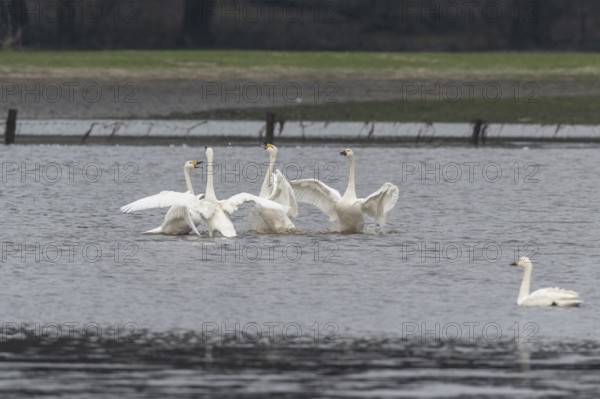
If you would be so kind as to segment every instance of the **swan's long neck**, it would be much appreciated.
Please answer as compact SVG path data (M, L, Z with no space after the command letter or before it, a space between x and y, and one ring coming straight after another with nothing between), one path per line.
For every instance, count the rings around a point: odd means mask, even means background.
M217 201L216 196L214 189L214 169L213 156L211 152L207 152L207 182L205 194L205 198L208 200Z
M523 280L522 281L517 302L520 304L523 301L529 296L530 288L530 283L531 279L532 269L531 265L525 265L524 268Z
M348 184L344 197L345 198L355 199L356 197L355 182L355 162L354 157L350 157L349 159L350 163L350 171Z
M184 167L184 174L187 191L195 195L194 190L192 185L190 176L188 168Z
M270 191L269 187L275 164L277 156L275 153L271 153L268 167L266 175L261 188L260 197L265 198L269 197Z

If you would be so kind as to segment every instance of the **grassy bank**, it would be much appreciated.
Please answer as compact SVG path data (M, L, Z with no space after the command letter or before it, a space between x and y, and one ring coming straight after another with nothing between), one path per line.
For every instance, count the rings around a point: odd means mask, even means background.
M143 115L152 115L154 103L160 104L158 118L205 119L263 119L266 112L272 110L287 120L405 121L466 122L479 118L495 123L600 124L600 53L530 53L526 52L466 53L387 53L339 52L204 51L110 51L52 52L14 51L0 53L0 71L4 81L17 80L73 81L91 79L104 82L132 82L141 89L139 97L151 111ZM286 104L286 100L278 99L270 108L224 102L217 96L202 103L200 82L235 82L305 82L326 81L335 83L346 102L311 105ZM388 100L400 97L401 82L420 83L424 81L435 84L449 82L498 83L510 98L513 85L524 89L526 83L533 83L539 90L529 103L527 93L521 90L519 101L504 97L494 102L478 99L461 98L456 101L416 100ZM181 102L189 106L181 113L176 113ZM100 105L94 105L99 115L107 115ZM52 112L60 114L53 103L47 105ZM182 81L185 85L173 85L173 80ZM134 118L140 115L131 113Z
M600 53L508 53L504 52L486 53L394 53L338 52L280 52L258 51L75 51L62 52L5 51L0 54L0 69L6 74L42 70L48 73L56 70L76 72L86 70L119 70L136 74L155 72L182 77L181 73L186 72L198 76L223 72L243 75L251 71L263 71L268 77L298 73L305 76L363 75L380 78L393 77L432 79L463 78L562 80L580 80L596 79L600 77Z

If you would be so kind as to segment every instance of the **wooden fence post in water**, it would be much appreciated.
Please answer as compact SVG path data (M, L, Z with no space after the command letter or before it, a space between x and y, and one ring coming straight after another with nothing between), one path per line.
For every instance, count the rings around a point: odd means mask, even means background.
M5 144L7 145L15 143L16 127L17 113L17 109L9 109L8 117L7 119L5 131Z
M266 118L266 142L270 144L274 144L274 133L276 120L276 116L274 113L268 112Z
M484 120L480 119L473 120L474 126L472 137L472 144L477 147L480 143L485 144L485 132L487 128L487 125Z

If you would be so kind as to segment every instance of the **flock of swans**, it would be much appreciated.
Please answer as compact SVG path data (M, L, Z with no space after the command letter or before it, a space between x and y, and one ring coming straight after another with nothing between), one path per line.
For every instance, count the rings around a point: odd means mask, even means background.
M274 170L279 150L274 145L264 143L263 148L269 153L269 166L258 196L247 193L241 193L224 200L217 199L214 187L214 153L212 148L205 146L207 163L207 180L205 193L196 195L191 180L190 173L195 169L202 167L203 162L189 161L184 164L184 175L187 192L164 191L158 194L146 197L122 207L121 212L128 213L149 209L170 207L161 226L145 233L150 234L183 235L193 232L201 236L197 226L204 224L207 228L210 238L217 232L228 238L237 236L236 230L229 217L243 204L249 202L255 205L254 220L262 231L279 233L294 232L295 226L291 220L299 215L298 202L307 203L320 209L338 228L340 233L360 233L363 229L365 215L371 217L380 225L385 225L387 213L397 204L399 193L398 187L391 183L386 183L377 191L366 198L358 198L356 194L356 170L354 153L350 148L339 153L348 159L350 164L349 180L344 195L317 179L306 179L289 182L279 170ZM557 288L543 288L530 293L530 285L532 270L531 259L522 256L512 264L525 269L517 301L518 306L547 306L570 307L579 306L582 302L576 292Z
M191 180L190 173L195 169L202 167L203 162L189 161L184 164L184 174L187 192L164 191L158 194L143 198L122 207L121 211L127 213L148 209L170 207L161 226L145 233L152 234L183 235L193 232L201 236L197 226L204 224L207 228L210 238L217 232L228 238L237 236L235 228L229 217L243 204L249 201L255 205L254 221L258 230L274 233L288 233L294 231L295 226L291 219L297 217L299 213L297 202L308 203L320 209L338 226L338 231L342 233L359 233L363 231L365 215L372 217L380 226L385 224L387 213L397 204L399 192L398 187L390 183L385 183L381 189L366 198L357 198L355 187L355 160L353 151L348 149L340 153L350 160L350 174L347 189L342 197L338 191L318 180L310 179L289 182L279 170L274 170L278 153L278 148L271 144L265 144L264 147L269 155L269 166L258 196L247 193L241 193L224 200L217 200L214 185L214 151L211 147L206 148L207 183L204 194L196 195Z

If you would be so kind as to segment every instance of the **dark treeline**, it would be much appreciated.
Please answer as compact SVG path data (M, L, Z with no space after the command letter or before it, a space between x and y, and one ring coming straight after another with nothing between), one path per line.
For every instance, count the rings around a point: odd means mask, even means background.
M153 48L277 49L298 50L503 50L509 49L572 50L600 50L600 2L589 0L294 0L286 1L258 0L0 0L0 44L5 48L75 49Z

